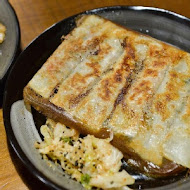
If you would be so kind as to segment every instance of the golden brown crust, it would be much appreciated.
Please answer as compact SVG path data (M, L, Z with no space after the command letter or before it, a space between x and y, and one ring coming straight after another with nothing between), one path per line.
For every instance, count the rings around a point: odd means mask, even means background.
M174 175L185 168L169 160L177 160L176 155L168 154L168 148L164 144L172 134L172 125L177 113L181 113L181 118L185 118L186 123L183 126L188 125L188 114L183 114L182 109L187 95L190 91L188 86L190 73L190 57L187 53L152 38L124 28L105 19L92 15L81 18L76 29L70 34L65 37L65 40L24 89L24 99L26 103L31 104L34 108L50 118L75 128L83 134L91 134L101 138L106 138L110 136L110 130L114 135L112 143L124 153L126 159L132 160L134 165L149 175L160 176ZM183 163L182 165L190 167L189 163Z
M76 120L64 110L54 105L47 99L42 98L41 96L37 94L30 88L26 86L24 89L24 94L23 92L24 99L26 104L32 105L35 109L49 118L50 118L56 121L61 122L68 126L70 126L78 130L82 134L84 135L91 134L99 138L109 138L110 136L110 131L105 128L106 129L96 130L92 130L92 128L85 127L84 123L81 123L77 120ZM114 135L112 140L111 143L121 151L122 151L126 160L133 160L133 162L129 162L129 166L130 165L140 171L147 174L147 175L157 177L162 177L172 175L174 175L185 170L185 168L175 163L168 160L160 167L156 166L155 167L147 161L142 159L139 155L135 153L133 149L129 148L127 145L129 141L129 139L124 136L119 136Z
M48 101L50 100L46 99L39 95L33 90L29 87L27 85L24 89L23 95L25 103L30 105L35 108L35 109L49 118L50 118L56 121L61 122L68 126L72 127L78 130L83 134L91 134L99 138L108 138L110 135L110 131L109 131L105 128L97 131L96 129L90 128L85 127L85 125L77 120L76 120L62 108L56 106L50 102Z

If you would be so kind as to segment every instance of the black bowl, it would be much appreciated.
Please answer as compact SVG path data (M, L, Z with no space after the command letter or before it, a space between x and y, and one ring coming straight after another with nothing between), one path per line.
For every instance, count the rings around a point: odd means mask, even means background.
M20 32L19 23L16 15L14 10L7 0L1 0L0 3L0 23L1 23L6 26L6 36L5 41L1 44L0 45L0 49L1 53L0 58L0 107L2 103L3 92L4 88L4 84L6 79L9 68L11 67L15 60L15 59L19 52L20 42Z
M26 111L24 107L23 101L17 101L23 99L23 88L61 42L61 36L69 33L75 26L75 19L79 14L63 20L49 28L32 42L21 54L14 65L8 77L4 94L3 113L6 130L9 141L18 156L31 173L48 186L53 189L82 189L81 185L70 179L62 173L61 168L56 168L53 170L47 166L45 162L41 160L40 156L32 144L40 138L40 137L34 123L31 113ZM115 7L110 7L100 8L88 11L81 14L97 14L129 28L141 32L178 47L190 53L190 20L187 18L172 12L160 9L148 7L134 6L127 7L125 6L117 6ZM143 180L141 176L132 172L137 179L136 184L134 188L172 189L176 189L180 190L185 189L190 189L190 179L185 177L185 173L165 179L153 179L147 178L147 180Z

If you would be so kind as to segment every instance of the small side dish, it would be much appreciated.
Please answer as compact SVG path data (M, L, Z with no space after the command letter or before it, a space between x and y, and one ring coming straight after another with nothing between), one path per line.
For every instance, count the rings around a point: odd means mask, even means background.
M71 177L81 183L85 188L90 189L93 187L96 187L106 189L113 189L111 188L128 189L125 185L130 185L134 183L135 180L123 169L121 169L122 164L121 159L123 158L123 154L116 148L110 144L111 138L105 139L101 139L97 138L92 135L88 135L84 137L80 137L79 132L73 128L68 127L61 123L57 123L50 119L48 119L45 125L41 125L41 132L45 139L41 142L36 142L35 147L39 150L44 160L51 160L56 163L60 163L64 171L71 175Z

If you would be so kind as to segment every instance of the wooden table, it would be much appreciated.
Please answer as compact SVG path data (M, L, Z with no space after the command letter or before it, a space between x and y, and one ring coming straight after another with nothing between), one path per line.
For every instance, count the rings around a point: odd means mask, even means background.
M21 33L21 49L25 48L31 41L43 31L54 23L67 17L72 15L86 10L95 8L99 7L115 5L135 5L152 6L167 9L175 12L181 14L190 18L190 0L116 0L52 0L9 0L15 10L17 14L20 23ZM25 190L29 189L40 190L47 189L36 179L30 175L26 168L22 164L10 146L7 141L3 123L2 114L2 109L0 109L0 190Z

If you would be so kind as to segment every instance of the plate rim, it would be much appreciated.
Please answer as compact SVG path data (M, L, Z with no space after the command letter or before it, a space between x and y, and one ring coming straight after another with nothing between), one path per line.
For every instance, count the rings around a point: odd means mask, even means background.
M188 25L190 28L190 20L189 18L174 12L167 10L153 7L141 6L124 6L121 5L117 6L109 6L101 7L84 11L76 14L72 16L67 17L57 22L45 30L39 35L35 38L27 45L11 67L7 77L7 81L6 81L4 94L3 101L3 116L4 124L8 141L16 154L21 161L22 163L29 172L46 186L57 190L66 189L63 187L61 187L53 182L37 169L31 162L27 157L20 146L19 145L17 140L13 132L13 130L10 121L10 108L6 108L7 96L7 90L9 83L9 79L15 69L15 68L19 62L19 61L27 49L37 40L47 32L53 28L54 27L61 24L63 21L70 20L77 17L77 16L85 14L96 14L101 12L102 11L118 10L120 9L128 11L130 10L135 11L143 11L148 12L153 14L158 13L158 14L171 19L174 19L179 22L183 20L185 25ZM173 184L171 184L164 186L160 187L156 187L161 189L166 188L166 186L170 186ZM182 183L185 185L189 181L186 181ZM149 188L150 190L156 188ZM8 119L7 118L7 114L8 116L9 114ZM16 12L15 15L16 17Z
M1 2L5 4L4 5L8 7L9 10L10 8L13 18L14 16L16 31L16 42L15 49L11 57L9 64L5 70L2 76L0 76L0 81L2 84L2 92L5 88L6 84L6 80L8 77L10 71L17 58L17 57L19 54L20 48L21 34L19 21L15 10L9 1L5 0L4 0Z

